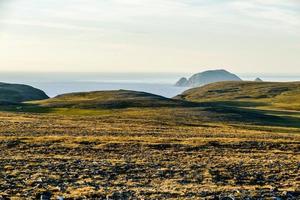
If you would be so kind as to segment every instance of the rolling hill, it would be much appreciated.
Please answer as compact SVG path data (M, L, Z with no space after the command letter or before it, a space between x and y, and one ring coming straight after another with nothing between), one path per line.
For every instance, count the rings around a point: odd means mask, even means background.
M201 87L191 89L186 91L180 95L177 96L173 99L177 99L195 102L225 102L229 105L235 105L247 107L261 107L282 109L293 110L300 110L300 82L281 82L283 83L275 82L238 82L235 81L231 82L222 82L214 83Z
M20 103L25 101L40 100L46 99L49 98L43 91L27 85L16 84L0 83L0 103L1 105L12 104Z
M85 92L64 94L53 98L36 102L32 102L44 107L59 108L76 108L85 109L108 108L117 108L140 107L163 107L184 106L188 106L194 103L187 102L180 100L171 99L156 95L144 92L131 91L125 90L115 90L113 91L105 91Z

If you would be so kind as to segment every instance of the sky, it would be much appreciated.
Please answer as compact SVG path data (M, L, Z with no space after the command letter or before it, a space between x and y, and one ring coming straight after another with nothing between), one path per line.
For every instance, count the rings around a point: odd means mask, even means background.
M223 68L236 73L300 73L300 0L294 0L41 0L0 0L0 71L35 72L61 71L68 72L151 72L190 73Z

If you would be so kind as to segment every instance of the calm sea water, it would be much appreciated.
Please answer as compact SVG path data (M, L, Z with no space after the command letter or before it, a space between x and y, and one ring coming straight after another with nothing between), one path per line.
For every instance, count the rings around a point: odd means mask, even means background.
M167 97L173 97L189 88L179 87L175 87L174 84L178 79L184 76L188 77L192 74L183 74L151 73L144 74L138 73L118 74L106 73L0 73L0 82L16 83L27 84L45 91L50 97L65 93L85 91L114 90L122 89L139 91L143 91ZM300 75L293 75L249 74L238 74L243 80L253 80L257 77L261 78L265 81L300 81Z

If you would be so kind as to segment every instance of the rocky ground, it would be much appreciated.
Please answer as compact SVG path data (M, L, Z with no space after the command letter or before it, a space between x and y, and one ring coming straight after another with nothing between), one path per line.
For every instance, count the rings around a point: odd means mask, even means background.
M190 116L189 120L181 118L181 114L167 124L163 114L155 116L151 114L140 116L136 111L125 114L109 114L105 116L77 116L0 113L0 199L41 199L41 195L45 199L98 199L277 199L300 199L300 136L297 129L247 127L238 127L234 125L215 124L209 123L201 117ZM164 112L166 118L171 113Z

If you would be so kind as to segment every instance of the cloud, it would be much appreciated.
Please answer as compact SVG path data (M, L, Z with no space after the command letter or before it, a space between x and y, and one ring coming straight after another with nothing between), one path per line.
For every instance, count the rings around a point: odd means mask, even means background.
M198 70L197 66L206 65L211 67L224 65L248 68L252 70L254 65L259 69L270 69L274 66L291 65L294 69L298 69L299 58L300 20L300 7L299 0L173 0L41 0L0 0L0 3L6 1L4 6L0 7L0 53L1 57L0 61L2 66L21 65L28 68L33 64L37 68L41 66L47 66L51 68L55 65L60 65L72 70L73 66L88 68L87 63L96 66L104 66L119 69L123 66L128 69L144 66L150 71L160 70L159 66L166 66L170 69L185 70L193 69ZM35 62L38 57L40 59L39 63Z
M272 23L287 24L293 26L300 26L300 2L293 1L289 0L283 0L285 1L279 0L255 0L253 1L233 1L231 4L234 10L235 10L245 17L249 17L256 21L261 22L260 20L268 21Z
M0 23L12 25L30 26L37 27L51 28L58 29L74 30L81 31L103 31L103 29L95 27L90 27L71 25L72 24L57 23L45 22L37 20L0 20Z
M46 0L42 1L36 0L28 0L24 1L13 1L12 6L15 10L11 17L0 21L0 23L25 25L32 26L32 25L49 28L74 29L96 31L105 28L109 29L118 26L122 28L136 26L145 28L153 26L157 28L156 24L163 23L167 25L169 21L172 24L178 22L178 28L181 28L180 24L185 22L202 21L203 26L211 24L223 24L248 25L254 27L263 28L259 24L263 24L263 26L268 26L281 28L281 26L288 27L294 30L299 28L300 18L300 5L298 1L290 0L255 0L251 1L233 0L211 0L213 1L195 0L108 0L104 1L94 0L67 0L63 1L59 0Z

